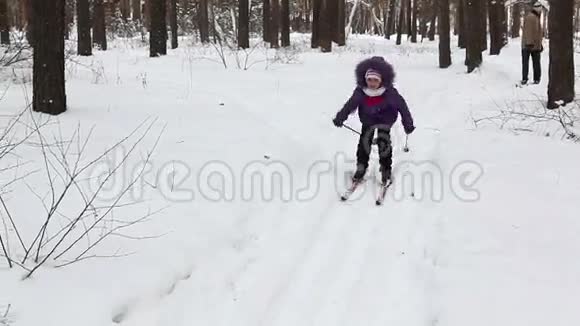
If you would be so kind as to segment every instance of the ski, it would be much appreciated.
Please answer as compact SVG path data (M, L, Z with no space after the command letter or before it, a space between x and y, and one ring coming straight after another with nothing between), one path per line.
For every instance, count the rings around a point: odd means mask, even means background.
M392 184L392 180L388 180L386 184L381 184L379 190L379 194L375 202L377 206L381 206L383 203L386 196L386 194L389 188Z
M360 180L362 181L353 181L350 187L342 194L340 198L343 202L348 200L357 189L364 181L365 180Z

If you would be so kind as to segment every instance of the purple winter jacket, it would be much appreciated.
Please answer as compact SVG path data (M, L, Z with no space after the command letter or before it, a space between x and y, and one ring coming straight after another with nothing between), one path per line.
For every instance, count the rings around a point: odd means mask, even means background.
M342 109L337 113L336 118L338 121L343 122L357 109L362 124L366 126L385 125L392 127L397 120L399 112L401 114L402 122L406 133L410 133L415 129L413 119L406 103L403 98L393 86L394 72L393 67L381 57L376 56L365 60L359 63L356 68L355 73L357 81L357 86L349 100L344 105ZM383 85L386 89L382 96L384 100L375 106L368 106L365 102L366 95L363 90L366 86L365 77L366 71L371 68L379 72L382 75Z

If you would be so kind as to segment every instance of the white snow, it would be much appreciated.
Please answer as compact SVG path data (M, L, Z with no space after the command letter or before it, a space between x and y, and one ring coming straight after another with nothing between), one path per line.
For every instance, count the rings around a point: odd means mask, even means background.
M149 208L168 207L148 222L134 226L131 236L163 235L158 238L134 241L114 236L95 251L104 256L118 249L133 255L114 259L92 259L62 268L42 267L31 279L21 280L26 273L17 267L10 271L0 256L0 325L34 326L169 325L336 325L523 326L574 325L580 322L576 304L580 300L579 221L580 146L563 138L558 123L483 119L476 127L473 120L496 116L499 111L526 108L527 112L544 112L538 99L546 99L548 53L543 54L544 79L541 85L515 88L520 76L519 40L515 40L497 57L485 56L483 68L467 76L462 51L455 49L450 70L437 69L437 43L395 46L394 42L372 37L354 37L347 47L326 55L309 49L307 36L293 35L295 50L277 54L258 47L247 60L254 66L247 70L236 69L235 56L226 51L229 68L225 70L214 48L192 47L184 38L181 48L162 58L149 59L147 49L130 41L113 43L113 49L87 58L74 57L67 64L67 97L70 110L53 121L46 132L71 135L79 124L84 135L94 126L89 154L94 157L149 117L159 120L137 157L130 160L119 183L128 181L159 131L166 125L143 184L134 195L145 202L120 211L116 216L139 215ZM357 137L346 129L335 129L330 121L355 87L353 72L356 62L371 55L382 55L396 67L398 90L406 97L418 127L409 140L410 153L402 152L405 136L399 123L392 133L395 150L395 184L383 208L374 207L374 181L369 181L359 199L343 204L337 198L354 163ZM22 184L4 196L30 242L42 220L40 201ZM3 118L24 108L31 91L29 71L1 71L0 89L8 89L0 103ZM30 169L42 165L40 149L24 146L18 159L31 161ZM34 189L48 189L44 175L32 175L25 180ZM265 189L255 187L253 172L263 173ZM347 123L357 128L361 125L353 115ZM17 251L17 241L11 233L11 249ZM6 317L2 316L9 303L12 307ZM375 154L372 173L378 171Z

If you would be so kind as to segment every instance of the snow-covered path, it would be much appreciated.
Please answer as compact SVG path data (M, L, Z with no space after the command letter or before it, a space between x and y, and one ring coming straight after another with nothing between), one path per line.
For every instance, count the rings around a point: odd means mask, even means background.
M358 39L350 50L331 55L305 53L297 65L275 65L270 71L221 70L215 63L193 62L185 50L157 60L145 59L140 52L97 54L105 67L118 66L117 71L109 73L109 83L92 85L90 72L80 70L69 87L70 113L61 118L66 123L107 124L97 139L106 144L127 131L127 123L153 114L169 125L153 163L156 170L175 160L192 171L180 187L195 190L195 200L180 202L179 192L150 194L153 201L173 200L172 206L142 231L172 231L163 238L134 244L140 254L108 264L96 261L38 275L36 282L53 284L33 286L7 282L7 298L19 312L17 324L102 325L118 324L135 326L182 325L333 325L469 326L480 325L569 325L580 320L572 305L580 298L579 264L570 259L579 251L578 195L572 192L580 181L580 174L573 165L580 160L578 145L490 128L474 129L471 116L498 109L496 104L531 95L535 90L512 87L519 76L518 48L509 48L501 60L512 60L510 65L492 57L479 74L466 75L458 52L453 67L443 72L436 67L435 44L397 48L379 39ZM354 64L368 55L383 55L396 66L398 88L407 100L419 128L411 138L411 153L402 153L403 133L399 125L394 132L396 181L409 173L429 172L443 176L439 182L396 186L384 207L374 207L372 180L361 199L340 204L336 191L342 189L342 176L355 166L337 157L353 159L357 138L347 130L334 128L330 120L352 91ZM290 192L294 197L310 178L313 165L324 170L307 200L263 200L257 191L245 200L239 186L247 165L280 162L289 172ZM231 202L213 202L199 193L199 173L212 161L233 171L236 188ZM29 313L45 299L36 293L59 288L61 303L45 306L37 316ZM473 202L472 191L456 192L472 182L480 197ZM19 89L10 89L8 95L17 110ZM456 176L457 171L470 171L467 181ZM478 180L468 180L480 171L484 173ZM355 116L348 123L359 126ZM78 303L79 294L88 299Z

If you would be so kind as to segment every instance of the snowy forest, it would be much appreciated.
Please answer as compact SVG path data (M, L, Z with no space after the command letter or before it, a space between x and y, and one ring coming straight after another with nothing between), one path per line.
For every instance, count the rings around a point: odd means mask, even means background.
M77 39L77 55L91 56L93 47L103 51L107 50L107 38L127 38L140 36L144 42L148 40L151 57L166 55L169 36L172 50L179 46L179 37L190 35L197 42L218 44L219 48L250 49L250 38L260 37L273 48L291 47L290 32L311 33L311 48L319 48L323 52L332 52L332 43L343 47L349 34L381 35L388 39L396 36L396 44L401 45L403 35L413 43L435 40L435 35L439 36L439 66L446 69L451 63L451 45L466 49L465 64L470 73L482 63L481 52L489 50L490 55L500 55L502 47L508 43L508 37L519 37L525 1L476 1L413 0L335 1L314 0L308 1L271 0L257 1L177 1L105 0L55 1L36 8L33 0L3 0L0 4L0 31L3 45L15 44L5 50L1 63L4 67L22 59L25 48L34 46L34 39L41 40L35 53L35 61L46 63L49 77L41 75L39 70L35 75L42 81L61 76L51 87L43 91L36 87L34 107L36 111L57 114L66 111L63 61L65 56L64 39ZM553 74L549 84L549 107L556 107L559 101L570 102L574 98L573 57L574 50L573 39L580 29L580 3L571 0L542 3L542 29L558 53L551 52L550 68ZM44 98L53 98L53 106L40 105ZM35 23L41 26L52 26L55 28L35 30ZM451 44L450 33L457 36L457 44ZM52 52L55 46L59 52Z
M0 326L203 325L277 325L523 326L574 325L580 322L574 302L580 301L580 263L573 259L580 249L580 195L580 99L575 95L580 89L580 0L0 0Z

